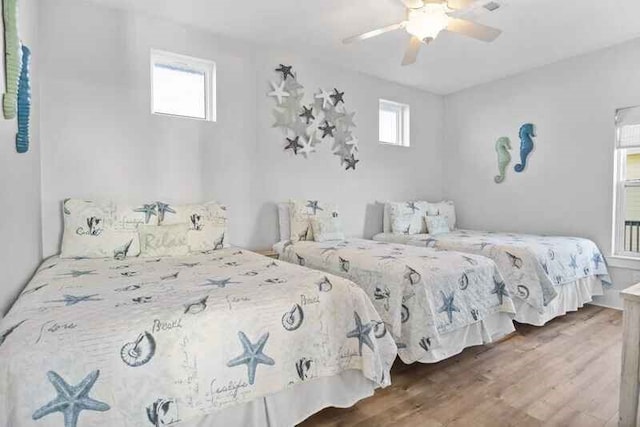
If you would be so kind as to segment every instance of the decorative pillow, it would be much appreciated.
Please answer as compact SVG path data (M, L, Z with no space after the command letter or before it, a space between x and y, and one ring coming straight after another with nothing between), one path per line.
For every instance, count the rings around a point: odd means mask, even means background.
M426 227L423 219L428 210L428 206L427 202L411 201L410 202L394 203L389 203L389 217L391 225L391 232L401 234L418 234L426 232Z
M435 216L425 215L425 221L428 233L434 235L449 233L450 231L449 224L446 216Z
M456 230L456 216L454 202L452 201L442 201L437 203L428 203L428 215L432 216L436 216L440 215L446 217L449 225L450 230Z
M314 239L317 242L322 242L336 240L345 240L345 236L343 230L341 220L339 216L334 217L332 216L311 217L311 223Z
M338 217L339 215L335 204L322 203L315 200L292 200L290 203L290 224L291 228L290 235L290 240L294 242L308 240L314 240L313 231L311 224L311 218Z
M161 226L147 225L141 225L138 230L140 241L140 256L145 257L176 256L184 256L189 254L188 236L189 226L186 224L176 224L172 225Z
M162 202L158 202L159 212L159 222L161 226L177 224L188 224L189 228L188 235L188 244L191 252L204 252L229 247L229 243L227 227L227 214L226 207L216 202L208 202L203 204L171 205Z
M66 199L63 204L64 227L61 251L61 258L71 258L76 257L93 258L137 256L139 252L139 243L137 233L138 226L147 222L152 222L155 214L155 204L144 204L132 207L115 203L111 201L96 202L73 199Z

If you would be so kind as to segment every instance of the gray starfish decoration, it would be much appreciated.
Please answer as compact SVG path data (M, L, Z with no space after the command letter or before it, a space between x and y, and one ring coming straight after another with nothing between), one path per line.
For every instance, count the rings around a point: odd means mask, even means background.
M276 363L273 359L263 353L263 351L269 336L268 332L261 336L257 343L255 345L250 342L244 332L240 331L239 330L238 335L244 350L243 354L235 358L230 360L227 364L228 367L234 367L243 364L247 365L249 384L253 385L255 381L256 368L258 364L263 364L272 366Z
M355 172L356 166L356 165L359 161L359 160L354 158L356 157L353 154L349 157L345 157L344 160L347 165L345 169L346 170L353 169Z
M279 67L274 70L278 72L282 73L283 80L286 80L289 75L291 78L295 78L292 72L292 66L287 66L279 63Z
M334 90L334 94L333 92L330 96L333 101L334 105L335 106L337 106L341 101L344 105L343 95L344 97L344 92L339 92L335 87Z
M369 335L373 327L372 323L367 323L363 325L360 317L358 313L354 311L354 317L356 326L354 330L348 332L346 336L348 338L357 338L359 342L359 355L362 356L362 348L363 344L367 345L373 352L374 350L373 343Z
M315 119L315 117L313 114L313 106L308 107L304 106L302 106L303 110L303 112L298 116L305 119L307 126L311 121Z
M148 223L151 217L151 216L155 216L157 215L156 211L157 207L157 204L153 203L155 204L145 204L140 208L138 208L134 209L134 212L140 212L145 214L145 223Z
M325 120L324 124L323 125L318 127L319 130L322 131L322 138L324 138L328 136L333 137L334 133L334 131L336 127L329 124L329 122Z
M285 146L284 150L292 150L295 155L299 154L298 153L298 149L304 148L303 147L299 142L299 136L295 136L293 139L288 137L286 139L288 142Z
M106 403L93 399L88 396L91 389L97 380L100 372L99 370L95 370L88 375L76 386L71 386L64 381L57 373L50 371L46 374L49 380L56 390L57 397L33 413L32 419L37 420L43 417L56 412L62 412L64 416L64 427L76 427L80 412L84 410L98 411L103 412L109 410L110 406Z
M336 119L338 123L348 129L351 128L355 127L354 118L354 117L356 113L354 112L350 112L350 113L345 111L344 113L340 113L340 117Z
M492 294L496 294L498 298L500 305L504 304L503 303L503 297L509 297L509 295L507 291L506 290L506 284L502 281L497 281L494 277L494 288L491 293Z
M75 278L87 275L96 275L95 270L72 270L71 272L59 274L59 276L69 276Z
M169 206L171 205L161 202L157 202L158 212L158 216L159 222L163 222L166 213L171 213L175 214L176 212L174 209Z
M441 296L443 300L443 305L438 309L438 313L447 313L448 317L449 323L453 323L453 312L460 312L460 310L454 303L455 292L452 292L451 295L447 295L441 290Z
M95 298L98 294L79 296L69 295L65 294L61 300L52 300L47 302L61 302L65 303L65 306L71 306L77 304L81 302L94 301L101 301L101 298Z
M313 214L316 215L318 210L323 211L324 209L317 204L320 203L316 200L308 200L306 207L311 209L313 210Z

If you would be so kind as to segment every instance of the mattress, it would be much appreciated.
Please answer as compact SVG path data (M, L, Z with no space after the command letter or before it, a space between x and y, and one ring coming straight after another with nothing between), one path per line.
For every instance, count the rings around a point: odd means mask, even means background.
M247 251L231 248L183 258L77 259L48 258L41 266L0 325L0 425L23 426L48 426L77 425L114 426L170 425L180 421L182 425L205 425L207 421L251 420L252 425L275 420L296 423L324 406L352 404L355 400L371 394L374 388L390 384L389 370L396 355L396 346L389 335L374 334L373 329L383 321L364 292L356 285L342 278L280 262ZM314 400L284 414L281 409L291 404L296 390ZM68 405L71 394L82 395L82 405Z
M407 235L390 233L381 233L372 238L376 241L448 250L486 256L495 261L519 309L516 317L516 321L538 325L544 319L549 319L576 309L591 300L593 296L602 294L602 286L611 285L604 257L595 243L587 239L568 237L540 236L523 234L483 232L467 230L456 230L448 233L435 236L426 234ZM561 295L563 301L574 301L568 305L555 301Z
M324 242L303 241L294 243L284 242L274 245L282 260L338 275L353 281L364 290L376 307L384 323L379 328L378 333L390 333L396 341L399 356L404 363L423 362L436 362L459 352L466 346L487 343L513 331L512 319L515 312L515 307L494 262L485 257L358 239L350 239L342 241ZM459 331L470 331L468 338Z

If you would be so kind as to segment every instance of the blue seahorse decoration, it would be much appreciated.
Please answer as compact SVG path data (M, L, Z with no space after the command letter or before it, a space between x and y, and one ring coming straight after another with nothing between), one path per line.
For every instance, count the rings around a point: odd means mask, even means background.
M19 79L17 98L17 110L18 132L16 136L16 149L18 153L24 153L28 151L30 139L29 132L29 127L31 103L30 72L29 73L31 50L26 46L22 44L22 66Z
M534 142L532 138L536 136L535 132L534 125L530 123L525 123L527 124L522 125L519 132L520 142L520 151L521 163L515 165L514 170L517 172L522 172L526 166L527 158L532 151L534 147Z

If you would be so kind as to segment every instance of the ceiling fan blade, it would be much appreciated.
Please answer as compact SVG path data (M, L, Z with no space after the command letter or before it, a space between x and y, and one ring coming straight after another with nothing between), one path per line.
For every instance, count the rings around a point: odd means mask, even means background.
M486 42L493 42L502 32L501 30L491 27L462 19L455 18L451 18L446 29L449 31L457 33Z
M404 66L412 64L416 62L417 56L422 43L420 39L414 36L413 36L410 41L402 61L402 65Z
M402 22L400 23L394 24L384 27L367 32L362 34L350 37L343 40L343 44L348 44L357 41L364 40L370 38L392 31L403 28L406 24L406 22Z
M420 8L424 6L424 1L422 0L401 0L404 5L408 8L411 9L415 9Z
M458 10L466 8L470 6L478 0L448 0L447 2L446 0L447 6L451 9Z

